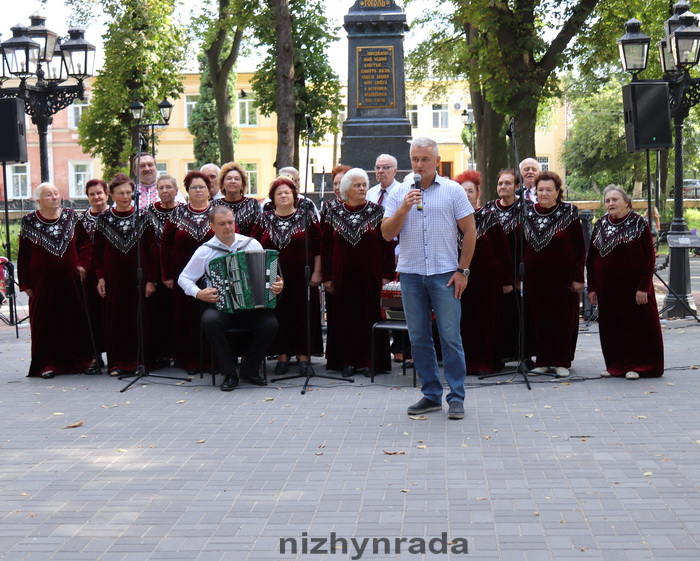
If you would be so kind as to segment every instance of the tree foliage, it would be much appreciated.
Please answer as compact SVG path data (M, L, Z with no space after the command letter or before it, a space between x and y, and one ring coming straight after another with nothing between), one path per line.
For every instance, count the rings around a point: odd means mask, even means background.
M193 137L193 149L195 160L195 164L198 168L207 163L221 164L221 155L217 132L217 124L216 105L205 56L201 55L200 60L200 65L202 72L200 78L199 97L190 115L188 127Z
M78 128L81 146L93 155L101 157L105 177L111 177L115 172L128 170L128 158L132 150L132 117L128 107L136 97L145 104L144 122L160 122L157 105L163 98L177 98L183 90L181 79L181 66L184 54L183 32L171 19L176 0L102 0L98 3L110 19L104 45L105 53L104 66L97 73L92 85L91 102L84 112ZM96 3L70 0L68 4L85 7Z
M643 162L642 154L628 154L626 150L624 121L622 107L621 82L625 78L618 73L617 79L598 83L570 78L565 81L565 89L571 115L569 134L563 145L562 156L568 172L572 174L569 182L581 189L603 188L611 182L629 188L635 176L635 165L639 176L639 167Z
M416 80L449 79L468 79L481 150L478 156L480 169L491 175L496 167L487 158L503 161L504 143L494 138L502 135L506 117L514 116L520 158L536 155L534 140L538 108L541 100L560 94L555 72L571 64L571 52L568 48L572 40L590 24L590 17L600 0L497 0L490 2L463 0L438 0L438 7L428 12L416 23L429 31L428 36L408 57L411 76Z
M338 29L331 27L324 11L324 3L320 0L290 0L289 5L293 23L294 81L294 134L295 140L294 165L298 167L299 157L299 141L301 133L306 130L305 116L310 115L315 129L317 142L326 134L338 132L339 124L338 115L342 109L341 87L338 77L334 72L328 59L327 48L331 42L337 40ZM256 103L262 114L267 116L277 111L277 96L278 84L276 79L277 57L275 26L269 25L274 19L272 2L267 0L256 23L256 37L259 45L267 49L267 56L257 70L251 83L256 96Z

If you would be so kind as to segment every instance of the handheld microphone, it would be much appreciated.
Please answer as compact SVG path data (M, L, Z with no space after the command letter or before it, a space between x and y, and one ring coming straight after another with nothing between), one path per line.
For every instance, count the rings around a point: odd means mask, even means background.
M414 187L415 189L419 189L421 192L421 200L416 206L416 210L421 211L423 210L423 203L422 198L423 190L421 186L421 178L420 174L415 173L413 177L414 183Z
M307 133L309 137L313 137L315 133L312 121L310 115L306 115L306 117Z

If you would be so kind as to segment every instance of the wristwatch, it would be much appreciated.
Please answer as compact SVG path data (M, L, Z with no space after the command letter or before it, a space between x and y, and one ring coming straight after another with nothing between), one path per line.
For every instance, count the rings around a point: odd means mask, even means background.
M470 276L470 272L469 268L458 268L456 272L460 273L466 277Z

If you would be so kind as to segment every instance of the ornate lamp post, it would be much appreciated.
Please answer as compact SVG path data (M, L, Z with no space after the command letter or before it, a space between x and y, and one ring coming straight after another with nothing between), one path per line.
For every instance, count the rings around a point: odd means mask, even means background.
M137 126L139 130L139 153L142 146L140 134L140 127L150 127L151 154L155 160L155 126L167 126L171 117L173 108L173 104L166 99L160 102L158 106L162 122L158 123L141 123L144 115L145 105L136 98L129 107L132 114L133 119L137 122Z
M658 43L664 73L663 80L669 84L670 109L674 124L675 173L674 178L674 215L669 234L669 241L671 257L669 285L670 289L663 306L669 317L684 317L688 307L695 309L695 303L691 292L689 258L689 248L692 242L683 213L683 135L684 121L692 107L700 102L700 80L691 78L688 71L697 64L700 57L700 30L697 26L698 18L689 10L690 4L682 0L673 5L674 13L664 24L666 39ZM640 22L632 18L626 24L626 34L618 42L623 69L633 75L633 81L637 81L637 74L646 68L649 38L640 31Z
M25 101L25 112L32 117L32 122L37 126L40 144L40 162L42 182L50 181L47 140L48 128L51 124L53 115L72 104L75 98L83 99L84 93L83 81L92 75L96 48L84 39L84 29L70 29L68 40L61 44L56 33L46 28L45 23L46 18L39 14L35 14L30 17L31 27L17 25L11 29L14 36L0 44L4 65L0 75L0 85L9 78L19 79L19 87L0 87L0 97L18 97ZM68 78L75 80L78 84L60 85ZM32 77L36 77L36 83L32 85L26 82Z
M474 129L475 121L474 116L473 109L464 109L461 114L461 119L464 127L468 128L470 136L470 164L469 169L473 170L476 169L476 166L474 150Z

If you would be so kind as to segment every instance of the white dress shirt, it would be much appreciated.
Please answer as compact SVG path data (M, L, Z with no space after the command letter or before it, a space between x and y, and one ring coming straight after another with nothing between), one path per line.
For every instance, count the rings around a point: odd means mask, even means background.
M197 293L202 289L196 284L204 275L206 282L207 287L212 287L211 283L209 279L209 264L211 260L229 253L241 250L262 250L263 248L257 240L236 233L233 244L229 246L216 237L213 238L197 249L188 263L183 270L178 279L178 284L186 294L196 298Z
M369 189L366 196L366 199L376 204L380 204L379 200L382 190L381 184L377 184ZM382 198L381 206L385 207L389 196L392 190L397 187L401 185L395 178L393 183L386 187L383 199Z

